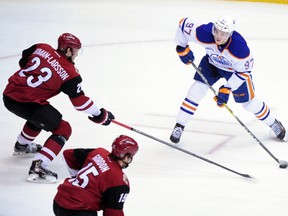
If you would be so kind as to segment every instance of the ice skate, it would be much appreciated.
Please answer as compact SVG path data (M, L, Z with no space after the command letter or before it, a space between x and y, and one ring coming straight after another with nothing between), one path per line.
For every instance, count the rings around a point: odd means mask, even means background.
M25 155L34 154L38 152L39 152L42 147L40 144L33 143L29 144L21 144L17 141L15 144L14 148L14 152L13 155L15 156L19 155L23 155L23 154Z
M37 161L33 161L29 171L29 175L27 179L27 181L37 183L56 183L58 178L58 175L55 173L51 171L46 168L44 168L42 164L44 162L41 160L35 160Z
M171 134L170 139L173 143L177 143L179 142L181 137L184 130L184 126L181 125L177 123L174 128Z
M275 122L270 126L273 131L279 140L287 142L287 136L286 131L284 127L281 122L276 119L275 118Z

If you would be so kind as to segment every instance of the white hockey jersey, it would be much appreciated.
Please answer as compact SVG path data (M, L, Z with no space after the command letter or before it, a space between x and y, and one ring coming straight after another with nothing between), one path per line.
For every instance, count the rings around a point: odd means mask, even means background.
M176 33L175 40L176 44L183 47L187 46L190 41L192 41L204 47L209 58L209 62L216 67L225 71L231 72L250 73L253 67L253 56L252 56L245 40L237 31L234 31L232 35L226 44L222 46L218 46L215 42L212 32L213 23L199 25L193 20L189 18L183 18L179 23L179 27ZM191 51L194 49L190 47Z

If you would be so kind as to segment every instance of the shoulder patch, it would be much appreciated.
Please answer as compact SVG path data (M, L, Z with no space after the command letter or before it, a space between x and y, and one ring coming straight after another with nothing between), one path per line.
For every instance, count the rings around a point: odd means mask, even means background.
M118 210L122 210L123 208L124 203L130 190L129 186L125 185L117 185L119 186L110 187L106 190L104 191L102 200L102 204L107 208Z
M249 56L250 54L250 50L245 40L239 33L235 31L232 36L232 39L230 44L228 48L229 52L234 56L238 58L243 59Z
M204 43L215 43L215 41L212 33L212 29L213 23L209 22L211 23L200 25L200 26L196 28L196 37L199 42Z

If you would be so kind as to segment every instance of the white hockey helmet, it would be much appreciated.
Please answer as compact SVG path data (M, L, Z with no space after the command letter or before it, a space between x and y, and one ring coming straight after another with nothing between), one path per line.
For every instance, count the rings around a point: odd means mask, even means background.
M232 35L235 29L235 20L232 18L228 16L225 15L220 17L214 22L212 32L214 36L215 30L216 29L220 31L225 32L229 34L229 38Z

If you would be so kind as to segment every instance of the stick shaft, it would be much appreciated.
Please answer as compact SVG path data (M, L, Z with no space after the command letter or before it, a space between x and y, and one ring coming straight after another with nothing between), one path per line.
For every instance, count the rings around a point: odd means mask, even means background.
M258 143L278 164L280 163L279 159L273 155L263 143L251 132L248 128L233 112L228 105L224 103L225 108L229 111L229 112L240 124ZM210 85L208 81L199 69L194 63L195 62L191 62L192 65L196 71L205 83L210 89L214 94L216 97L217 95L217 93L214 88Z
M165 141L153 136L141 131L129 126L115 120L112 120L112 122L127 129L135 132L142 135L159 142L166 145L170 147L178 150L192 156L202 160L211 164L215 165L231 172L246 178L254 178L250 176L251 175L241 173L224 166L208 159L200 156L191 152L174 145L171 144Z

